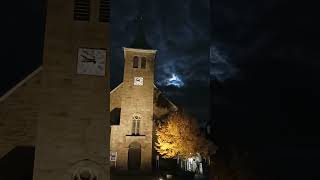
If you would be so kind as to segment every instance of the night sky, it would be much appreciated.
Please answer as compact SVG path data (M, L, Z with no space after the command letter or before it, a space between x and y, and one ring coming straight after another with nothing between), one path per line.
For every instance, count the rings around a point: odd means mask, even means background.
M130 47L135 37L137 29L136 19L140 10L143 17L143 25L148 43L154 49L158 50L156 60L155 85L172 101L179 106L195 117L201 122L205 122L209 120L209 99L210 95L209 68L210 26L209 0L155 0L151 1L145 0L118 0L113 2L112 7L112 23L111 75L111 87L113 88L122 82L123 74L123 64L124 60L122 47Z
M320 69L318 43L319 37L316 14L318 6L304 2L297 3L293 1L277 0L244 1L232 0L211 0L211 17L209 13L209 0L156 0L144 2L144 15L146 36L150 45L159 51L157 58L156 85L175 103L187 109L201 121L209 120L208 111L210 106L213 131L212 137L222 153L232 146L246 153L257 174L272 179L316 179L320 159L319 124L319 85ZM41 0L24 1L5 1L2 11L1 38L0 94L4 93L41 64L44 29L44 4ZM121 48L130 46L137 28L134 21L139 4L137 0L114 0L112 6L113 10L112 17L111 86L115 87L122 81L123 55ZM175 75L184 84L179 87L167 83ZM211 93L211 107L209 103L209 93ZM209 63L209 49L211 45L211 54ZM209 88L209 76L211 84Z
M0 95L4 94L8 90L42 64L42 53L44 32L45 14L45 3L41 0L37 0L25 1L20 0L16 1L3 1L1 13L2 17L1 31L1 50L0 81Z
M302 2L271 0L252 1L248 0L243 1L231 0L212 0L212 37L211 74L212 116L214 133L213 137L220 148L222 153L231 146L247 154L249 163L254 167L256 173L263 177L269 177L273 179L314 179L319 176L318 171L320 157L319 128L319 96L320 88L319 83L320 67L318 51L319 30L316 26L316 6Z
M205 122L209 120L209 95L210 91L209 78L210 15L209 10L209 0L196 1L192 0L159 1L134 0L126 1L122 0L112 1L111 25L112 23L111 56L111 88L115 87L122 82L123 74L123 54L122 47L129 47L134 39L137 29L136 19L140 8L141 8L144 21L143 25L148 43L158 51L156 59L156 85L161 90L176 104L187 111L201 122ZM27 3L22 1L17 8L16 3L7 2L8 6L4 11L6 16L4 24L4 32L5 36L2 45L7 44L2 48L4 59L10 59L10 61L5 60L5 66L1 66L1 85L0 94L4 93L36 68L40 66L42 59L42 49L44 32L45 12L44 3L39 0L33 0ZM18 13L11 13L13 8Z

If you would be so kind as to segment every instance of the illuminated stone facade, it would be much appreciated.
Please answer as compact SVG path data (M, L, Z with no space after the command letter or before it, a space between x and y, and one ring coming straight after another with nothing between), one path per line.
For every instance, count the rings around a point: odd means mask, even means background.
M116 170L131 171L149 172L152 170L154 159L154 121L163 119L172 111L176 111L177 107L166 98L164 96L154 85L154 72L156 51L151 49L147 49L143 48L124 48L124 75L123 82L111 92L110 98L111 122L111 132L110 149L111 153L118 157L111 162L111 164Z
M125 61L124 80L121 86L122 91L119 104L121 109L119 125L112 126L111 135L111 151L117 152L117 167L120 169L128 169L128 149L131 143L135 142L141 144L141 169L147 170L151 169L152 157L153 110L154 84L154 63L156 50L147 50L131 49L125 48L124 51ZM146 67L141 69L141 61L135 69L133 66L133 58L137 56L140 62L142 56L146 58ZM140 78L141 84L137 85L136 78Z
M108 123L109 96L104 92L109 91L108 74L109 70L108 60L106 60L105 67L106 76L79 74L76 67L79 66L79 59L78 52L79 48L108 49L108 24L99 21L99 0L83 1L82 2L71 0L48 0L46 27L44 47L44 52L40 102L36 141L36 148L34 170L34 180L58 179L65 180L70 179L71 175L81 168L85 168L95 173L98 179L108 179L109 172L108 155L109 143L108 139L109 132ZM88 69L95 62L87 62ZM82 14L77 10L80 6L81 3ZM95 59L98 57L89 57ZM87 13L83 12L87 9Z
M154 162L154 131L155 121L163 119L172 111L176 111L177 107L166 98L154 85L154 73L156 57L156 50L152 49L148 44L144 33L142 16L138 16L137 20L138 24L138 30L134 43L128 48L124 48L124 71L123 82L117 87L111 91L110 98L111 124L111 130L110 149L112 157L110 157L112 166L119 171L144 172L151 172Z
M104 66L104 75L95 75L94 62L89 62L92 75L78 74L77 67L79 63L78 48L85 48L98 49L108 53L109 35L109 25L102 13L105 1L95 0L47 0L47 6L46 28L43 55L43 62L42 66L20 83L0 98L0 159L17 146L35 146L35 154L33 180L49 180L53 179L66 180L72 180L84 176L94 179L109 180L109 137L110 133L109 108L110 103L109 94L109 61L106 54Z
M124 81L110 93L109 86L109 59L105 65L105 76L86 75L77 73L78 59L78 48L85 48L109 49L109 24L101 20L98 9L102 1L91 0L89 20L81 16L79 21L74 19L74 0L48 0L46 28L43 58L43 64L0 98L0 159L5 156L17 146L30 146L35 147L34 180L60 179L65 180L79 178L83 174L89 174L93 178L109 180L109 149L118 153L117 162L117 168L128 171L128 152L132 149L140 148L141 161L137 164L131 164L131 166L139 165L139 170L150 171L152 167L154 120L164 119L172 111L178 108L168 100L154 85L155 50L148 50L135 47L124 49L125 61ZM138 56L138 68L133 68L133 56ZM119 121L109 119L109 113L119 115ZM136 124L133 129L133 120ZM113 124L110 131L110 122ZM111 133L111 142L108 141ZM142 57L146 58L144 63ZM138 78L143 78L143 82Z

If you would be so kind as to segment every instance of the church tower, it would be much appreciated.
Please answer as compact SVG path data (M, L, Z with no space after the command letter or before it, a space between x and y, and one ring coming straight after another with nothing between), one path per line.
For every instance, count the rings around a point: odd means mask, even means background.
M47 0L47 8L46 29L43 56L43 67L40 92L38 97L40 102L40 107L38 119L33 180L109 180L109 174L109 107L109 82L109 62L108 58L109 42L109 13L110 9L109 0Z
M142 15L138 20L138 29L135 40L131 46L123 48L124 52L124 72L123 83L114 90L114 96L119 93L119 98L113 98L116 99L121 99L116 103L121 107L119 124L113 125L111 129L111 153L116 156L116 164L112 165L119 170L139 171L150 172L152 169L152 151L153 147L152 143L153 137L153 111L154 89L154 71L156 51L151 48L147 43L142 25Z

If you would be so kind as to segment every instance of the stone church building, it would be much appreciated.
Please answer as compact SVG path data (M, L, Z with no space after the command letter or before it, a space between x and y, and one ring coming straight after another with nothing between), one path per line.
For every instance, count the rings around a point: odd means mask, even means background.
M110 92L111 126L110 148L111 158L111 165L118 170L132 170L151 171L153 163L155 165L155 158L153 148L154 144L154 121L162 119L168 115L172 111L176 111L177 107L171 102L158 90L154 84L154 71L156 60L156 51L149 46L146 40L142 25L143 18L138 19L138 29L137 34L133 43L129 48L123 48L124 58L124 69L123 82Z
M110 180L109 148L110 124L109 115L110 99L109 76L110 12L110 0L47 0L46 17L42 66L37 69L18 83L6 93L0 97L0 179L66 180ZM27 56L20 61L28 61Z
M156 51L147 45L142 28L139 30L136 40L131 47L124 48L124 58L125 62L123 83L110 92L109 77L110 23L110 0L48 0L42 66L35 70L0 97L0 170L1 168L0 179L19 179L24 178L36 180L49 180L53 179L66 180L108 180L110 173L110 166L123 170L141 170L150 171L154 160L153 152L154 122L167 116L169 112L178 109L154 86L154 71Z

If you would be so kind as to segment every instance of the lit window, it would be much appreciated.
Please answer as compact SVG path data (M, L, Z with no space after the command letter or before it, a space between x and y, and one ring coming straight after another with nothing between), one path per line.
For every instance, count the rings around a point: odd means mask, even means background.
M134 56L133 59L133 68L138 68L139 66L139 58L136 56Z
M142 57L141 60L141 67L142 69L146 69L146 62L147 62L145 57Z
M140 125L140 117L138 116L134 116L132 122L132 135L139 135Z

